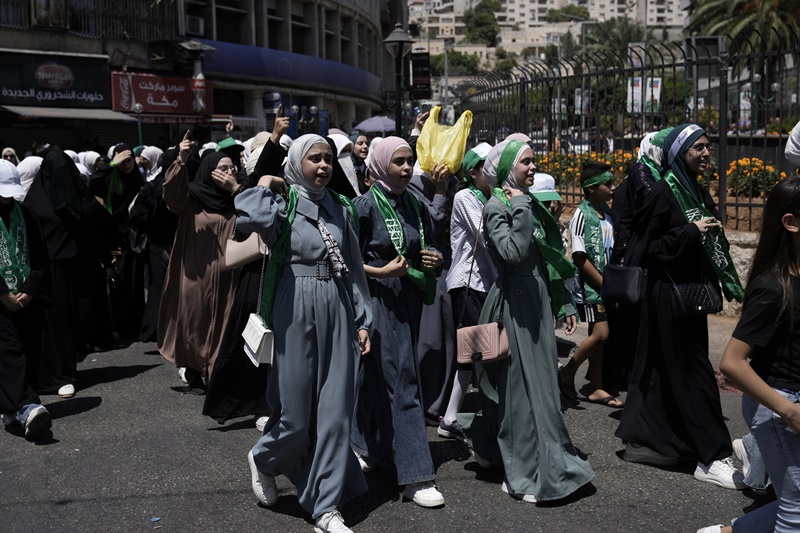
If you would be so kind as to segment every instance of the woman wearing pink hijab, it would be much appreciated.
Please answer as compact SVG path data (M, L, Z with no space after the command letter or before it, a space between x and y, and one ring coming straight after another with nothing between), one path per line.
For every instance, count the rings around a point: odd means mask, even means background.
M428 443L420 393L416 349L422 306L435 296L436 270L443 262L442 254L432 248L433 231L426 211L406 189L412 177L413 153L408 143L399 137L387 137L371 152L369 171L377 181L367 193L354 200L359 216L360 244L372 302L374 335L371 355L363 359L357 382L356 414L350 441L364 471L371 470L376 463L396 469L398 483L405 486L403 496L424 507L444 506L444 498L434 485L435 473Z

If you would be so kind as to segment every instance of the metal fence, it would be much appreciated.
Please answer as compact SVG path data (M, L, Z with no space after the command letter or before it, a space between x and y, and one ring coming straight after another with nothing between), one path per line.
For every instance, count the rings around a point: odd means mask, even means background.
M784 160L783 151L788 134L800 117L797 98L800 93L800 36L794 34L789 43L777 36L781 43L779 50L768 51L764 37L756 32L757 40L720 39L717 47L709 38L690 39L683 43L654 43L629 47L628 51L592 50L575 57L530 62L505 71L487 72L467 78L451 89L461 100L461 109L473 111L472 140L502 140L509 132L523 132L532 137L542 170L553 175L570 203L577 204L582 196L578 178L582 162L590 157L609 161L620 180L636 160L639 143L644 133L686 122L696 122L705 128L715 149L711 166L701 178L715 197L729 229L759 230L764 200L776 183L796 171Z

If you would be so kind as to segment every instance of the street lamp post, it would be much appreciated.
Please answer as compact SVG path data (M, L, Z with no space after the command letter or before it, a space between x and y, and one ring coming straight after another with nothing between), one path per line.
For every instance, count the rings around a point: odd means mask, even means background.
M410 50L412 43L411 39L400 23L397 23L394 29L383 41L388 51L395 59L395 80L396 84L395 111L395 119L396 135L402 136L402 59Z
M137 116L138 141L138 145L141 146L143 145L142 124L141 119L141 115L143 111L143 107L142 104L137 102L134 106L134 111L136 112Z

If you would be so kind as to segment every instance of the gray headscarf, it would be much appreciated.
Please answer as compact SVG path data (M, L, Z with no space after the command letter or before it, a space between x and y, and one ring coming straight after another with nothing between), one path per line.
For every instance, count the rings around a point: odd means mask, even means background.
M314 202L319 202L325 196L326 188L318 189L311 186L302 173L302 162L305 156L314 144L322 144L330 151L330 147L324 138L315 134L306 134L295 140L289 150L288 157L285 167L285 178L288 184L295 186L299 195L308 199Z

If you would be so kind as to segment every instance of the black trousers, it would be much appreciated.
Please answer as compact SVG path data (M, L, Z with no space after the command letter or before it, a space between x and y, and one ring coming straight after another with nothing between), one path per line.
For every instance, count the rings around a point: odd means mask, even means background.
M78 267L76 259L50 261L49 272L53 304L43 311L41 357L38 367L38 381L33 385L39 394L54 394L64 385L76 382L77 366L77 344L79 336L79 325L78 292L80 288L76 271Z
M161 246L150 242L142 255L147 257L148 284L147 295L139 336L140 342L155 342L157 338L157 329L159 309L168 265L169 257Z
M39 398L31 386L31 379L35 373L40 347L40 312L36 309L34 304L19 311L10 312L0 303L0 414L14 414L26 405L40 403Z

